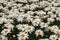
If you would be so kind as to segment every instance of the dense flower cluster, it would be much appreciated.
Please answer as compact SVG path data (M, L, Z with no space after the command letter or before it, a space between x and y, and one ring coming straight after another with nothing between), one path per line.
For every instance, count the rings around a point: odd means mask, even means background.
M0 0L0 40L58 40L56 39L60 40L60 0Z

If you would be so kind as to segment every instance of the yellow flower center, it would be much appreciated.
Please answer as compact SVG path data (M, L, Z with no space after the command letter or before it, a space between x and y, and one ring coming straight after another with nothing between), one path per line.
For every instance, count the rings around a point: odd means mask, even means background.
M21 34L22 39L24 37L26 36L23 34Z
M2 40L2 38L0 38L0 40Z
M56 30L57 34L60 34L60 31L57 30L57 32Z
M60 20L60 18L57 19Z
M52 40L56 40L56 38L54 37L52 37Z
M5 33L9 32L7 31L9 30L5 30Z
M31 18L28 18L29 21Z
M38 32L38 35L41 35L41 32Z
M38 24L38 22L35 22L35 24Z
M21 28L25 28L25 26L21 26Z
M45 24L41 24L44 26L45 26Z
M32 28L28 27L28 31L29 30Z
M12 26L11 24L10 28L14 27Z

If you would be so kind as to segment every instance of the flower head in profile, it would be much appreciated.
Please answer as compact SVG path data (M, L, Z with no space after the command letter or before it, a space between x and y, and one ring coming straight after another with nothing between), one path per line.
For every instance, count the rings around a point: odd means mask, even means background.
M14 27L15 26L9 23L5 24L4 27L7 27L9 29L13 29Z
M0 18L0 23L3 24L1 23L6 23L7 21L7 19L3 17Z
M28 17L26 18L28 22L32 21L34 19L30 16L26 16Z

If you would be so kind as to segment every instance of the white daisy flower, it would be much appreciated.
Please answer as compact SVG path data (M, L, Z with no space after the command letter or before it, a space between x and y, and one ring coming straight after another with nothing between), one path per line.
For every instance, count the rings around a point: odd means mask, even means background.
M36 7L40 7L39 6L33 3L30 5L30 10L34 10Z
M50 7L47 7L43 10L48 11L50 10Z
M56 18L57 17L54 13L53 15L52 13L51 18Z
M17 4L17 7L21 8L23 4Z
M20 2L27 3L27 0L17 0Z
M28 22L32 21L34 19L28 16L27 18L26 18Z
M52 15L54 13L50 11L49 10L47 14L50 15Z
M36 16L32 18L34 18L37 19L35 18L39 19L41 17L38 16Z
M50 38L49 39L53 40L57 40L57 37L59 36L55 35L50 35Z
M53 32L56 33L57 30L59 29L58 26L54 25L51 27L48 28Z
M26 29L27 25L22 24L24 25L18 24L16 27L20 30L24 31Z
M7 27L9 29L13 29L14 27L15 26L9 23L5 24L4 27Z
M8 21L6 20L8 19L4 18L1 17L0 19L0 23L6 23Z
M53 18L48 18L47 21L50 22L54 22L56 20Z
M29 34L28 36L28 34L24 32L20 32L17 36L18 36L18 40L24 40L28 39Z
M22 22L24 17L26 16L24 14L20 14L17 19L18 22Z
M7 23L13 23L13 20L11 19L7 19Z
M60 17L57 17L56 20L60 21Z
M43 39L38 39L41 40L50 40L47 38Z
M44 19L49 17L49 15L46 15L42 17L44 18Z
M40 36L39 35L43 36L43 31L39 29L35 31L36 36Z
M54 33L60 35L60 30L58 29L59 30L54 30Z
M6 35L9 33L10 33L10 29L5 29L3 30L2 30L1 34Z
M60 40L60 37L57 39Z
M51 10L52 12L56 10L56 7L51 7Z
M58 3L53 3L54 6L58 6Z
M38 0L27 0L30 2L36 2L40 0Z
M28 11L27 14L32 15L35 13L31 11Z
M31 33L32 32L33 32L35 28L32 26L27 26L26 28L27 32Z
M0 40L8 40L7 37L6 37L2 35L0 35Z
M39 22L40 24L40 19L34 19L33 21L32 19L32 23L34 26L38 26Z
M38 16L39 15L42 15L46 14L44 11L40 10L41 11L37 11Z
M48 24L43 22L41 22L40 26L42 27L40 28L44 28L48 27Z

